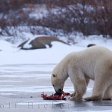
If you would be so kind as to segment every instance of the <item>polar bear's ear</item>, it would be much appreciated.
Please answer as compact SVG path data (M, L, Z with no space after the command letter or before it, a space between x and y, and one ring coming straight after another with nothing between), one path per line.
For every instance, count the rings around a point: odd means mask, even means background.
M56 74L52 74L53 77L56 77Z

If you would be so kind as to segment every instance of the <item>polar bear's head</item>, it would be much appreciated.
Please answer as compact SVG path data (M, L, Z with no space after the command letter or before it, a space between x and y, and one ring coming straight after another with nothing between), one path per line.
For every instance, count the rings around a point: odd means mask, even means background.
M61 93L62 95L63 91L64 81L60 78L58 74L52 74L51 78L51 82L55 90L56 94L60 95Z

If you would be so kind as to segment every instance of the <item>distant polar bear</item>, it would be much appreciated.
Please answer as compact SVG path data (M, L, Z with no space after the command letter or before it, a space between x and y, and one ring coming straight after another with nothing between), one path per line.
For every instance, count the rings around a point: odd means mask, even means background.
M74 92L72 95L72 99L77 101L78 100L82 100L82 98L86 91L86 89L90 79L94 80L94 84L92 96L90 97L85 98L85 100L89 101L102 100L107 100L112 98L112 51L106 48L97 46L93 46L93 47L88 48L85 50L78 52L74 52L67 55L54 69L52 73L51 80L53 86L57 94L61 94L63 90L64 84L67 78L70 77L74 87Z

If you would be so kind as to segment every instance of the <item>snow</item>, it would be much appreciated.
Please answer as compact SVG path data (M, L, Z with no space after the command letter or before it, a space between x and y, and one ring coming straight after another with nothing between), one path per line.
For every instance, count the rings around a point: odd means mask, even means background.
M58 42L52 42L53 46L54 47L45 49L31 50L26 50L28 51L20 50L20 49L16 47L16 45L10 43L3 40L0 40L0 65L11 64L38 64L53 63L57 63L66 55L71 52L78 51L85 49L88 44L92 43L103 46L107 47L111 49L112 47L111 45L112 41L111 39L105 39L101 36L90 36L92 37L88 37L84 39L85 38L81 39L79 36L76 40L77 42L77 44L69 46L64 44L62 44Z

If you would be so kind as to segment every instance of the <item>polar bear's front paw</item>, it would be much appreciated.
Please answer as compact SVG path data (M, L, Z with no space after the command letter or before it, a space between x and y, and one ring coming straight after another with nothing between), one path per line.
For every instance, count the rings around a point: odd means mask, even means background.
M82 96L81 92L77 91L73 91L75 92L71 94L71 96L70 100L73 101L82 101Z
M76 94L76 92L75 92L70 95L72 97L74 97Z
M70 100L73 101L82 101L82 99L81 95L80 95L75 92L71 95L71 96Z

